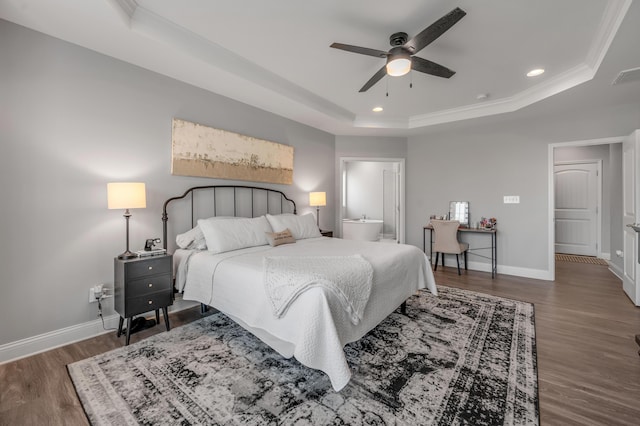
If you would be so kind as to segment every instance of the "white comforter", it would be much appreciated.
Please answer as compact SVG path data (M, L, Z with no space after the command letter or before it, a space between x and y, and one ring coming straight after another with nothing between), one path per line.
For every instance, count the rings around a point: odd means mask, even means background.
M427 287L433 294L437 294L435 282L429 262L423 252L414 246L320 237L302 240L278 247L262 246L222 253L198 252L183 257L176 280L181 291L184 283L184 299L207 304L223 312L287 358L293 356L304 365L323 371L328 375L335 391L342 389L350 379L351 373L342 348L348 343L358 340L377 325L418 289ZM275 316L264 290L263 259L268 256L345 256L359 254L371 264L374 272L371 294L361 321L356 326L332 293L317 286L299 295L280 319Z

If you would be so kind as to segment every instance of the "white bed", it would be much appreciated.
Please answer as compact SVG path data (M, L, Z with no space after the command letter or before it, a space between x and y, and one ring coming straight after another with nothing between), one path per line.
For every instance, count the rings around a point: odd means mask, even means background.
M415 246L321 237L314 217L309 215L296 216L296 203L280 191L265 188L225 185L191 187L182 195L168 199L163 206L163 247L174 253L177 290L183 292L184 300L194 300L223 312L285 357L294 357L304 365L326 372L335 390L341 390L349 381L351 374L343 349L346 344L358 340L375 327L419 289L427 288L435 295L437 291L431 267L425 254ZM304 267L297 263L298 271L314 271L311 278L305 277L305 284L294 291L295 296L282 313L274 304L273 283L283 279L285 292L296 287L300 273L293 280L289 268L302 258ZM168 213L169 203L173 219L172 224L174 238L169 238ZM283 261L285 266L274 273L271 265ZM322 261L323 268L318 269L318 262L307 270L308 262ZM356 275L341 274L348 269L355 269ZM178 250L167 246L175 239ZM280 241L283 233L289 238Z
M295 243L274 247L260 246L214 254L208 251L193 251L177 250L176 255L182 260L177 269L176 283L185 300L194 300L213 307L229 316L285 357L293 356L304 365L323 371L328 375L335 390L340 390L348 383L351 373L343 352L344 345L359 339L378 324L420 288L427 288L434 294L438 294L429 262L423 252L414 246L347 240L321 237L299 240ZM269 303L264 286L264 258L270 256L345 256L359 254L374 267L371 293L361 322L354 326L349 316L336 301L334 295L321 288L311 288L300 295L281 318L276 317Z

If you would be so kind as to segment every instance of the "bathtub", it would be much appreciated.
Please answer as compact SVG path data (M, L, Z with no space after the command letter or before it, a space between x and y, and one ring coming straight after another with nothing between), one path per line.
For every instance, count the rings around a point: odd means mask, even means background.
M374 241L378 241L383 227L383 221L375 219L343 219L342 237L345 239L359 240Z

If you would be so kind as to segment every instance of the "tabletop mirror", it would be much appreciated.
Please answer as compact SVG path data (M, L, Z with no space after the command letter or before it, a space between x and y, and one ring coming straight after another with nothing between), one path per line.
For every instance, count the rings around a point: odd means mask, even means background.
M451 201L449 208L449 219L459 221L461 225L469 227L469 202L465 201Z

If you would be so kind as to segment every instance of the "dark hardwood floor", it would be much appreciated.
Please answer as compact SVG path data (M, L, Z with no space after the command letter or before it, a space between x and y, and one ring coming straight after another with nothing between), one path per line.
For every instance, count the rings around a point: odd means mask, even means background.
M633 306L622 290L620 281L609 272L606 266L563 262L557 262L555 283L502 275L493 280L489 273L466 271L459 277L454 268L439 268L435 274L437 283L534 303L536 323L541 421L542 425L640 425L640 359L634 335L640 332L640 309ZM113 332L0 366L0 425L86 425L87 421L66 370L66 364L122 346L123 338L117 339ZM200 318L199 308L171 314L172 327ZM164 323L131 336L132 343L164 330Z

